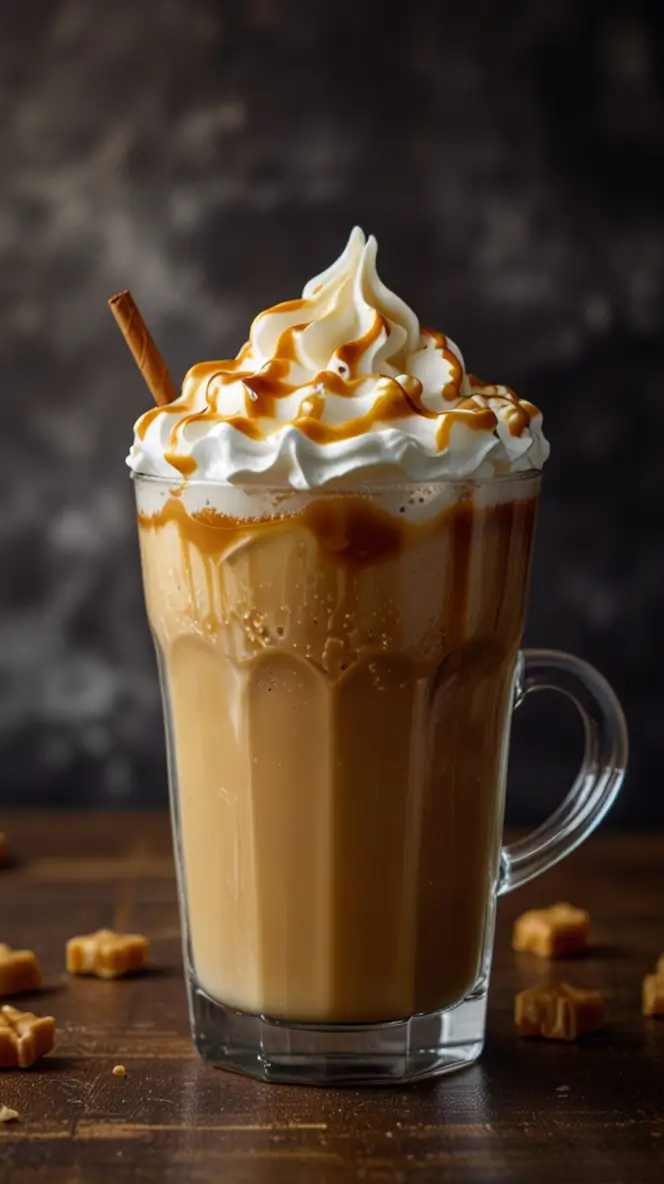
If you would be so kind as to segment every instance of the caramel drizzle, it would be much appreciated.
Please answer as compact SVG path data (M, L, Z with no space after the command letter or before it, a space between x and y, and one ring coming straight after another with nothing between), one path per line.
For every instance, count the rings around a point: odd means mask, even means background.
M311 415L296 420L294 424L300 432L316 443L325 444L347 439L370 431L378 422L389 422L413 414L413 405L400 384L394 380L387 379L390 388L377 398L369 411L341 424L324 423Z
M172 403L164 405L158 405L152 408L142 415L138 421L136 427L136 433L139 439L143 440L151 423L161 414L169 414L174 415L179 413L180 408Z
M449 348L446 335L438 331L422 327L421 333L433 339L435 346L441 353L443 357L449 364L452 376L443 388L441 393L444 400L454 403L459 397L463 376L463 368L456 354Z
M498 418L490 408L483 408L472 398L465 400L456 408L444 413L436 435L436 443L438 451L442 451L449 446L453 427L457 423L462 423L473 431L482 432L492 432L498 424Z
M252 331L254 325L261 320L266 318L271 315L296 311L303 309L307 306L308 301L301 297L277 303L257 315L252 324Z
M506 419L510 434L515 437L521 437L530 424L532 420L539 412L537 408L531 403L526 400L519 400L514 396L515 401L513 407L506 413Z
M209 417L207 410L191 414L178 421L173 427L169 435L168 447L165 451L165 460L175 468L184 478L191 476L197 467L196 461L188 454L180 454L177 450L180 434L185 425L197 421L207 421Z
M165 460L185 478L191 477L197 468L197 461L190 455L184 454L180 454L172 450L168 450L164 452Z
M386 341L389 336L389 330L387 322L382 314L376 312L372 324L365 334L354 340L343 344L336 350L335 357L348 371L347 377L354 379L358 377L357 370L362 358L371 345L375 343L383 331Z
M538 408L527 400L520 400L511 387L486 384L475 375L468 374L468 382L472 390L477 393L471 399L493 400L508 405L504 415L510 435L516 438L521 437L534 417L539 414Z
M279 337L275 351L276 358L296 362L300 360L296 335L299 335L303 330L307 328L310 322L303 322L285 329Z

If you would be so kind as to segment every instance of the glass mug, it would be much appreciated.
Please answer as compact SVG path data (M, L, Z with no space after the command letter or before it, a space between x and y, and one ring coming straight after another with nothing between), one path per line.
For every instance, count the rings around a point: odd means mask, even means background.
M267 1081L322 1084L401 1083L453 1070L473 1062L482 1051L497 898L555 864L591 833L618 794L626 762L626 729L620 706L604 678L579 658L548 651L520 651L540 475L530 473L477 480L311 491L135 477L146 602L160 669L192 1038L204 1059ZM584 722L586 742L582 769L560 808L527 839L501 846L511 714L526 693L555 688L575 701Z

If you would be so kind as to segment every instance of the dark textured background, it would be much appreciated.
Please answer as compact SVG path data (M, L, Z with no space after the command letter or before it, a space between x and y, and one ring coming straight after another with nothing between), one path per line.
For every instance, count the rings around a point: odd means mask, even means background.
M564 0L369 3L364 0L245 0L224 4L209 0L0 0L0 450L0 738L2 802L121 805L165 802L161 725L154 665L142 606L130 484L123 463L135 417L147 405L145 392L106 308L106 298L131 285L176 377L196 360L235 353L256 310L298 293L305 278L335 257L356 220L380 239L382 275L421 315L459 341L473 371L509 383L542 407L554 452L546 473L528 640L574 650L602 667L624 700L634 742L631 775L615 819L664 821L661 763L664 558L662 535L664 192L663 9L654 3ZM569 779L578 745L574 720L543 699L517 724L510 809L513 820L537 818Z

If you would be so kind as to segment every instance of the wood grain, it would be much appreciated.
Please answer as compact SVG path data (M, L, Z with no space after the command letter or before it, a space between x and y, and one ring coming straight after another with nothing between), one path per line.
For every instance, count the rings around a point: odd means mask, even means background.
M11 862L0 871L0 940L38 951L48 984L43 991L25 997L27 1007L56 1016L59 1037L54 1053L32 1070L0 1074L0 1102L20 1111L20 1122L0 1127L0 1181L96 1182L115 1178L123 1169L141 1180L227 1181L231 1184L322 1184L352 1181L566 1184L587 1181L609 1184L654 1184L664 1178L664 1021L644 1020L640 1014L640 982L664 947L664 837L598 837L549 875L501 903L486 1053L480 1064L457 1076L401 1090L322 1090L267 1086L212 1069L199 1061L190 1044L180 962L179 933L167 818L161 815L3 815ZM606 990L608 1029L577 1048L516 1041L510 1012L516 990L549 978L549 964L509 949L510 925L519 911L565 898L591 911L594 944L589 956L558 964L554 974L576 984ZM62 967L65 939L108 924L116 917L153 940L154 970L138 978L117 983L67 978ZM117 1063L127 1066L125 1078L111 1075Z

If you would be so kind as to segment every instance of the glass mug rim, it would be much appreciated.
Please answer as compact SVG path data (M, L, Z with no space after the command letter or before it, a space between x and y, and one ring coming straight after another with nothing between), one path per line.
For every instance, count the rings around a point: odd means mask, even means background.
M299 488L286 481L241 480L230 482L213 478L191 477L186 478L170 477L133 470L130 474L131 481L164 486L180 491L190 488L209 486L229 490L273 491L293 494L322 496L334 494L378 494L411 489L432 488L486 488L518 484L539 487L543 474L541 469L529 469L514 472L480 476L472 474L464 477L444 477L415 480L409 479L384 481L345 483L341 480L311 487Z

